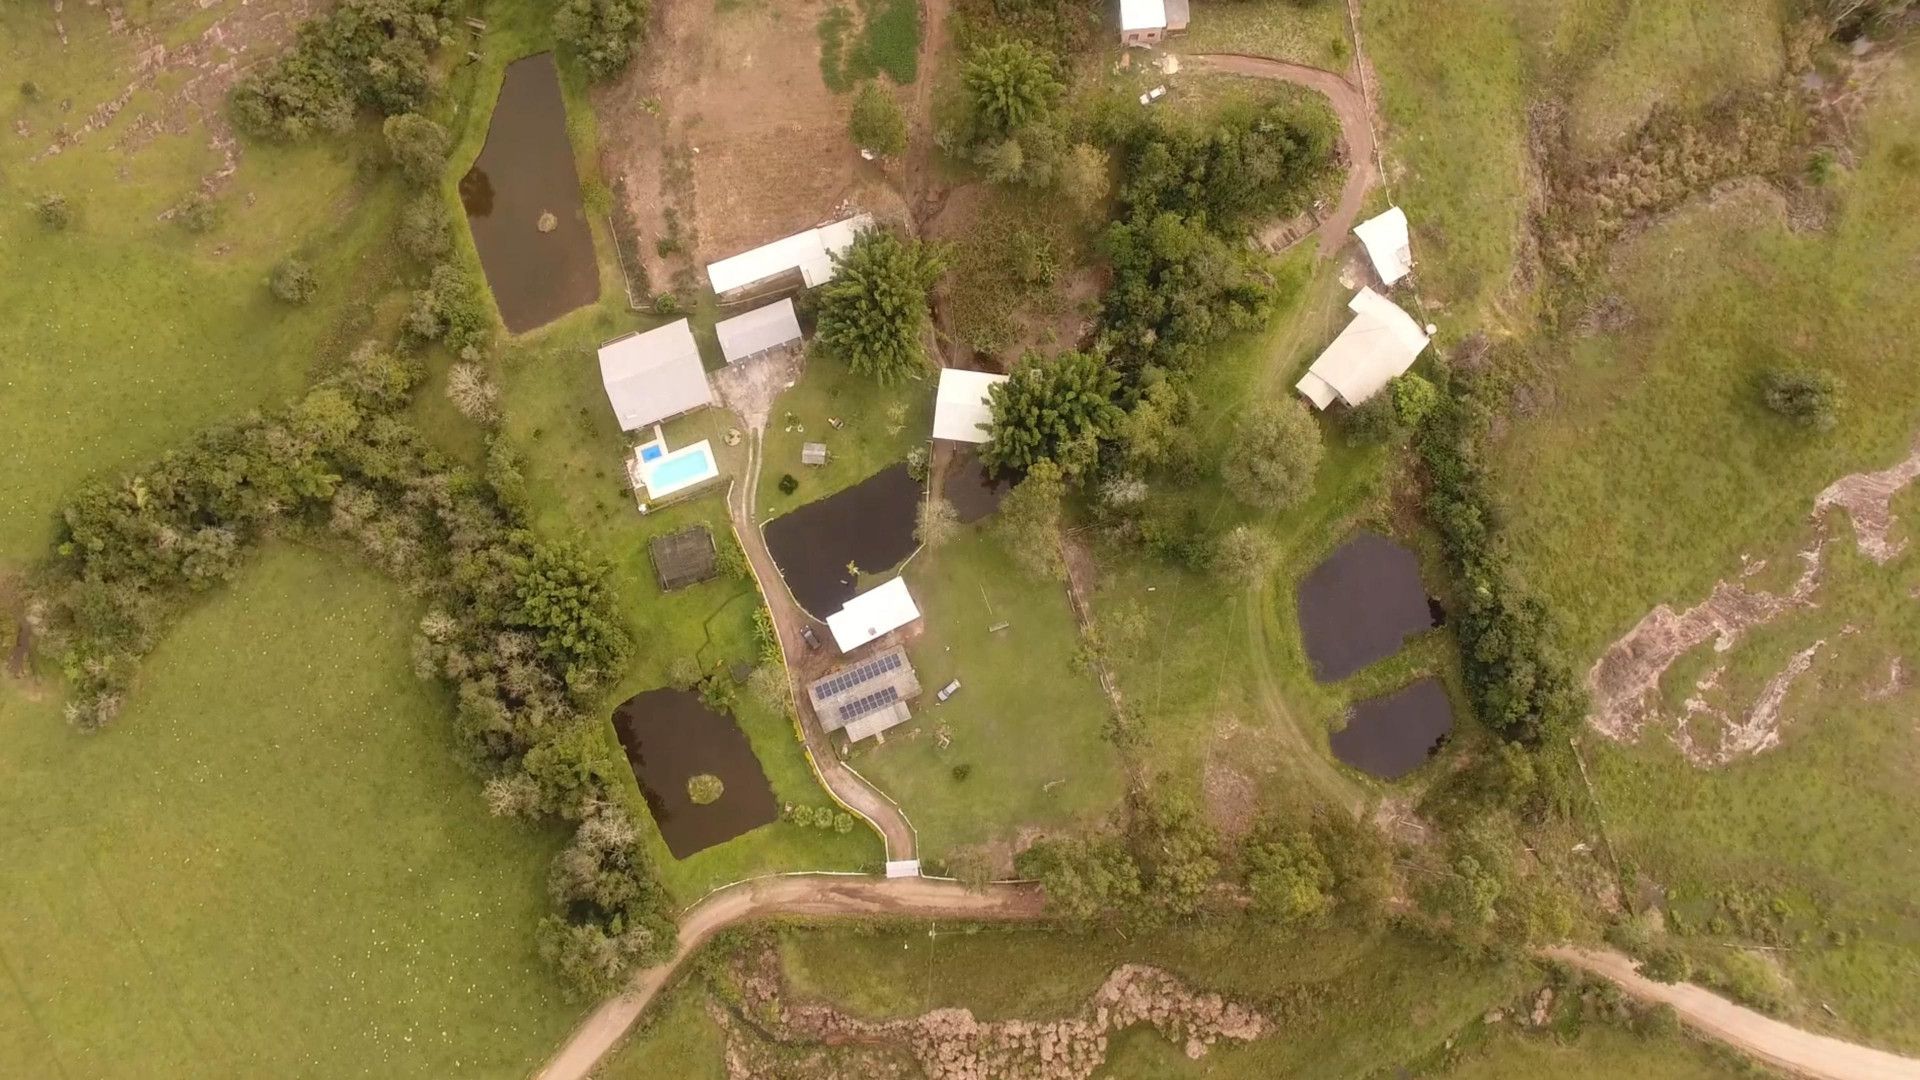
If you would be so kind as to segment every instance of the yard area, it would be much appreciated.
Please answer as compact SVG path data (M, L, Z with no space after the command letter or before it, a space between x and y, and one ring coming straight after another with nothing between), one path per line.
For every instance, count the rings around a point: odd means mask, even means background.
M1016 839L1024 832L1080 829L1100 824L1119 803L1125 787L1119 754L1101 735L1109 710L1094 675L1074 661L1079 640L1063 585L1029 579L984 527L975 525L941 548L922 551L908 567L907 581L923 614L923 631L909 643L909 653L925 693L914 706L915 722L887 734L885 745L861 744L851 763L902 804L919 833L923 859L943 860L960 847L986 846L1003 872L1008 870ZM956 677L962 690L946 703L936 703L934 692Z
M1352 58L1345 5L1337 2L1304 4L1288 0L1254 0L1243 2L1199 5L1185 35L1171 40L1176 51L1196 53L1241 53L1293 62L1339 72L1345 71Z
M407 645L418 613L383 579L354 562L290 546L269 547L234 585L209 595L148 658L134 696L114 728L84 737L63 723L52 687L0 681L0 819L0 893L9 899L0 931L0 960L13 975L0 992L0 1058L21 1075L164 1077L243 1075L519 1076L576 1018L534 946L531 928L546 911L545 868L561 834L488 817L475 782L450 753L444 696L412 674Z
M45 554L61 502L86 478L147 460L221 418L277 403L304 386L314 371L352 346L367 314L358 304L388 271L385 240L394 192L356 180L366 145L349 142L298 148L248 145L219 202L220 220L199 235L159 215L181 203L223 160L208 144L201 111L225 102L183 96L191 62L207 58L200 36L219 26L234 45L270 48L282 34L230 0L206 11L184 0L140 5L117 31L103 8L75 5L63 15L71 44L62 47L45 6L0 7L0 67L33 75L39 99L30 101L11 80L0 100L0 268L0 356L7 357L0 399L0 458L10 465L0 498L0 576ZM174 48L178 66L168 66L106 126L50 157L61 125L71 128L126 88L143 28ZM264 284L271 266L292 254L310 261L321 287L318 297L297 309L276 301ZM31 204L47 193L62 193L75 214L72 226L56 232L37 221ZM143 113L155 128L135 127Z
M902 460L913 448L925 445L931 429L934 385L933 376L883 387L869 377L852 373L839 358L811 356L798 383L775 399L763 444L756 514L761 521L843 490ZM802 446L809 442L825 443L830 454L827 466L802 466ZM779 490L780 477L791 473L800 484L792 495ZM836 428L829 421L840 420L844 426Z

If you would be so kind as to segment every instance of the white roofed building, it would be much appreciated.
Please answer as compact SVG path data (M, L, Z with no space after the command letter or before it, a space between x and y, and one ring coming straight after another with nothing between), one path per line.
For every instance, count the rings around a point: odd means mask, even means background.
M831 257L846 251L860 231L873 228L871 215L857 214L846 219L786 237L710 264L706 268L711 286L716 294L724 295L797 271L806 287L811 288L830 280L835 272Z
M978 444L988 441L991 416L989 393L992 386L1008 379L1008 375L942 367L937 390L933 426L933 438Z
M622 430L631 431L713 404L715 400L687 319L680 319L663 327L610 340L597 351L604 389Z
M848 601L840 611L828 617L826 621L836 645L844 655L920 618L920 613L909 592L903 578L896 577Z
M1122 45L1151 45L1160 42L1167 34L1186 30L1189 20L1189 0L1120 0L1120 28Z
M1371 262L1382 283L1391 286L1406 276L1413 267L1408 221L1404 212L1399 207L1392 207L1383 213L1359 224L1352 230L1364 246Z
M802 336L792 299L784 298L779 301L718 322L715 329L723 356L728 363L734 363L801 340Z
M1311 366L1295 388L1322 411L1338 400L1351 407L1360 405L1380 391L1392 379L1408 370L1429 342L1429 335L1402 308L1373 290L1364 286L1348 304L1355 316Z

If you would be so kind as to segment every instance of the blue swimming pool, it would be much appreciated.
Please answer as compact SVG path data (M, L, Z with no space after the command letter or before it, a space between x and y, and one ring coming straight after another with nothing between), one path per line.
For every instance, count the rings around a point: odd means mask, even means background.
M718 470L708 444L703 442L675 451L652 464L647 474L646 483L651 497L660 498L675 491L717 476Z
M650 443L640 448L639 454L642 462L652 462L664 456L665 450L657 443Z

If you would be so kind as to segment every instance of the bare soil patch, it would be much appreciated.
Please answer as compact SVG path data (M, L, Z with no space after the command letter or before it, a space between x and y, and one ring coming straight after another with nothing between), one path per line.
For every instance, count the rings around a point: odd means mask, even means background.
M1817 639L1795 653L1743 710L1733 706L1720 682L1727 662L1720 659L1700 678L1677 714L1665 713L1659 702L1659 682L1676 660L1707 642L1723 657L1751 629L1813 604L1823 576L1823 550L1837 527L1828 511L1842 509L1850 519L1859 550L1883 566L1903 551L1907 540L1894 538L1893 498L1920 477L1920 440L1906 458L1888 469L1845 476L1827 487L1814 500L1812 516L1822 528L1822 537L1799 555L1804 567L1790 588L1773 592L1751 586L1747 580L1764 569L1765 561L1751 562L1737 579L1718 582L1706 600L1680 613L1664 603L1653 609L1604 653L1587 674L1586 685L1594 703L1587 723L1615 741L1636 742L1648 727L1663 729L1692 764L1705 767L1723 765L1777 746L1785 719L1781 708L1795 680L1805 674L1828 643Z
M593 97L602 130L602 165L616 183L636 237L640 262L656 291L711 261L838 218L857 208L887 219L905 219L905 203L880 165L863 161L845 132L850 99L832 94L821 80L816 24L829 5L825 0L740 5L721 11L709 0L672 0L658 5L646 63Z

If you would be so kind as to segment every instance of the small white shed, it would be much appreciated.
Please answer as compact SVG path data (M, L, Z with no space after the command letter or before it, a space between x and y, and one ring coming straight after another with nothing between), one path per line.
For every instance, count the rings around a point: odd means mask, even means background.
M1427 333L1400 307L1370 288L1363 287L1348 304L1355 316L1317 359L1295 388L1322 411L1338 400L1351 407L1360 405L1380 391L1393 378L1407 371L1430 341Z
M1413 264L1411 252L1408 219L1399 207L1391 207L1387 211L1356 226L1352 231L1361 241L1377 274L1384 285L1391 286L1411 272Z
M919 618L920 614L902 578L896 577L852 599L838 612L828 617L826 621L838 649L845 654Z
M978 444L988 441L991 416L989 393L992 386L1008 379L1008 375L942 367L937 388L932 438Z
M728 363L734 363L801 340L802 336L792 299L784 298L779 301L718 322L715 329L723 356Z
M623 431L631 431L715 403L689 322L683 318L664 326L608 341L597 352L605 391Z

